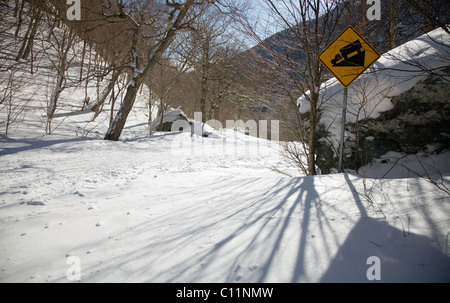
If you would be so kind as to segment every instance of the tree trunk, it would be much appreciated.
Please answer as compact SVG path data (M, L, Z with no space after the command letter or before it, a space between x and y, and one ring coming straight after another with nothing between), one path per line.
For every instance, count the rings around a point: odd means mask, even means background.
M71 49L75 42L75 35L72 29L68 29L64 34L61 40L61 47L57 50L59 54L59 59L57 71L57 80L55 88L50 100L47 110L47 125L46 130L49 135L52 133L52 121L57 108L57 104L60 96L63 91L66 87L66 72L70 66L69 53Z
M200 101L201 107L202 117L202 121L204 124L207 120L206 121L207 116L206 109L206 103L207 85L207 79L205 74L203 77L202 75L201 88L201 97Z
M174 23L168 30L166 35L156 48L156 50L147 63L143 70L138 72L137 65L132 79L127 88L127 91L120 108L112 124L109 128L105 136L104 140L118 141L125 125L128 116L133 106L139 89L145 79L149 77L151 72L175 38L176 34L183 22L189 9L195 4L195 0L188 0L185 5L181 8L177 17ZM137 55L134 49L132 49L133 57L137 63Z
M80 61L81 66L80 67L80 74L79 81L81 84L83 77L83 73L85 57L86 54L87 40L84 40L82 54L81 63Z
M396 23L397 15L397 8L396 1L391 1L390 5L389 18L389 49L393 49L396 48L396 37L398 29L397 22Z
M201 90L201 103L202 121L204 124L207 120L206 103L207 99L208 83L209 61L210 59L209 52L210 52L209 41L207 38L203 43L202 52L202 66L201 71L202 69Z
M141 75L131 80L131 81L127 88L127 91L120 108L107 132L105 136L105 140L118 141L126 122L128 116L133 106L140 86L143 82L143 76Z
M28 59L30 53L34 42L35 36L37 32L41 18L42 15L38 8L37 10L36 8L36 15L35 15L33 27L29 36L27 45L22 56L22 59Z
M57 106L58 100L60 95L63 90L64 82L65 77L64 76L65 69L62 65L59 71L57 81L54 92L51 97L51 99L47 109L47 123L46 132L49 136L52 132L52 121L57 108Z
M110 94L114 87L120 75L120 73L116 71L114 71L111 79L108 85L101 93L98 98L96 103L91 107L90 108L92 111L96 113L93 119L94 120L98 115L102 106L106 100L107 96Z
M23 20L23 13L25 1L23 0L22 1L19 10L19 5L18 1L20 0L16 0L16 4L14 12L14 17L17 17L18 19L18 23L17 28L15 33L15 37L18 37Z
M362 15L361 28L361 32L362 36L366 36L367 28L367 3L366 1L362 1Z
M20 59L27 59L31 51L32 46L34 42L34 39L38 29L42 14L38 8L34 8L36 9L33 9L33 17L31 22L26 33L21 47L16 58L16 61L20 61Z
M148 121L149 135L151 136L153 135L152 122L153 122L152 119L152 93L150 89L149 91L148 108Z
M308 144L308 156L307 160L308 166L308 175L311 176L316 175L316 161L315 157L316 151L316 131L318 118L317 115L317 109L318 99L319 95L315 93L312 93L310 102L311 106L310 111L309 133Z
M28 26L28 28L25 34L23 39L22 44L19 50L15 60L18 62L19 62L23 55L25 49L28 42L29 36L33 26L33 21L35 20L32 20Z

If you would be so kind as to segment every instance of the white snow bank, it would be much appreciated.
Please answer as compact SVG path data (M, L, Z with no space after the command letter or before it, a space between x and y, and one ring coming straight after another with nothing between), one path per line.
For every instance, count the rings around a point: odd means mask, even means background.
M374 159L370 164L359 169L358 168L358 173L363 176L371 178L381 178L385 179L406 178L422 177L430 180L438 180L442 179L442 175L450 173L450 151L444 151L438 154L434 154L430 155L426 153L422 153L411 155L395 152L389 152L382 156Z
M287 162L262 153L254 155L213 153L209 154L193 154L190 146L180 147L180 153L175 157L171 152L172 144L183 139L184 133L123 142L113 142L65 136L48 136L31 139L0 137L0 172L2 179L0 186L0 282L76 282L73 272L78 266L80 282L367 282L368 258L374 256L380 258L381 282L450 282L450 263L448 241L450 226L449 196L424 179L375 180L347 174L288 178L270 169L272 165L283 171ZM207 139L245 151L244 146L230 137L227 141ZM205 148L200 140L194 140L199 149ZM450 176L444 176L444 183L449 186ZM250 144L249 149L257 149L257 144Z
M450 35L442 29L437 29L416 39L406 43L386 53L370 68L363 74L348 88L347 122L355 122L362 119L377 118L380 113L393 108L391 98L409 90L420 81L425 79L429 74L430 70L437 72L439 68L448 66L450 61ZM322 111L321 123L329 130L331 141L338 147L341 128L343 101L343 86L334 78L321 84L319 106ZM303 95L297 100L302 113L309 112L309 100Z

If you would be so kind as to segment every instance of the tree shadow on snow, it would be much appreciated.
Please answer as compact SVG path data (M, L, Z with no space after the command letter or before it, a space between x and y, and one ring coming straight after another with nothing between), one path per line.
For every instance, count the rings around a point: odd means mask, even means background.
M102 263L83 270L91 273L86 276L87 280L101 281L117 274L119 279L125 277L131 281L160 282L298 282L309 281L332 282L369 282L366 275L368 269L367 260L372 255L381 259L381 282L449 282L450 260L433 247L433 241L426 237L410 234L404 238L403 232L382 221L368 218L365 208L354 185L357 180L346 175L344 180L340 175L331 183L329 177L280 178L279 182L268 182L268 189L261 193L261 185L266 179L256 179L223 178L201 186L186 186L168 196L166 201L174 201L170 213L130 226L115 237L119 239L130 239L134 244L128 247L111 246ZM195 192L196 203L182 203L186 197L192 197ZM343 201L342 195L347 190L351 191L347 202ZM342 238L341 234L349 232L347 238Z
M359 209L361 217L352 229L320 281L327 283L354 282L358 283L378 281L388 283L397 282L401 283L408 282L450 282L450 259L436 247L436 236L434 239L400 230L390 225L385 220L377 220L369 217L357 191L354 186L354 181L349 180L349 175L345 174L345 179ZM380 280L369 280L366 273L374 263L368 261L368 257L377 256L380 260ZM432 221L428 218L431 227Z
M87 280L101 280L111 275L114 271L140 264L139 268L134 268L130 273L130 280L136 281L173 283L178 282L263 282L278 281L276 272L285 255L285 248L290 246L289 261L294 265L283 276L283 282L297 282L304 278L309 261L307 251L311 245L311 221L315 222L317 238L324 238L331 233L330 221L318 218L323 216L322 203L316 190L315 177L283 179L269 187L261 196L260 179L238 180L224 180L222 184L206 185L202 188L185 188L182 195L191 196L190 191L196 192L198 199L195 204L173 208L170 215L140 224L116 237L121 238L133 238L139 234L140 248L131 249L114 253L100 265L84 269L90 273ZM221 203L220 212L210 213L206 211L199 216L199 212L191 208L199 208L207 199L209 203ZM169 230L172 224L178 224L179 233L161 231L163 236L150 231L155 227L167 226ZM203 192L213 192L217 188L226 188L226 192L217 192L215 197L204 195L208 198L203 199ZM242 204L228 200L238 192ZM163 264L167 267L164 273L154 269ZM208 248L196 250L192 243L197 243ZM207 243L211 235L216 235L218 239ZM179 196L175 194L169 199L178 200ZM191 213L198 214L192 217ZM295 237L295 242L290 240Z
M94 140L89 138L75 137L69 137L66 139L60 139L62 138L53 139L47 136L44 140L36 139L13 139L8 137L4 135L0 135L0 156L8 155L37 149L36 150L49 147L54 145L66 143L70 143Z
M361 218L354 227L341 247L320 282L354 282L359 283L372 281L367 278L367 272L375 263L367 262L369 257L374 256L380 258L379 269L380 273L379 280L372 280L386 283L397 282L401 283L410 282L416 283L437 282L450 282L450 259L437 249L430 238L414 234L404 235L403 231L393 227L384 221L380 221L370 218Z
M251 211L250 219L217 243L207 252L196 257L198 263L203 265L196 270L186 266L177 276L167 282L175 282L183 280L183 277L188 276L190 282L204 281L202 276L212 268L217 268L220 264L220 272L224 272L220 281L229 282L267 282L274 281L280 276L282 281L289 282L299 282L308 274L306 268L311 266L311 262L308 258L309 252L314 245L313 241L322 241L322 248L328 249L337 243L328 243L327 241L335 242L336 235L332 228L332 221L324 215L323 202L319 197L316 187L316 177L291 178L288 182L279 182L246 207L241 209L226 218L238 217L243 213ZM285 255L293 266L289 268L283 264ZM246 184L241 190L251 191L252 184ZM312 233L318 236L314 239L310 238ZM279 275L275 273L280 270L285 272ZM292 253L284 253L287 247ZM283 268L278 268L281 262ZM266 208L267 204L272 206ZM295 241L290 240L295 237Z

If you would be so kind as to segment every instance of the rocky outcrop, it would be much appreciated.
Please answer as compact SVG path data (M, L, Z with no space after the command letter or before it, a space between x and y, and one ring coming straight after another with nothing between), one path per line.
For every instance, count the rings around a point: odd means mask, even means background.
M382 113L378 118L361 120L355 123L348 123L345 128L354 135L346 140L346 155L344 162L346 168L356 169L367 164L375 157L381 156L390 151L395 151L407 154L415 154L421 152L430 152L437 153L450 148L450 78L440 75L432 75L420 82L411 89L391 99L394 108ZM443 75L450 75L450 66L443 71ZM336 159L331 159L327 165L333 165Z

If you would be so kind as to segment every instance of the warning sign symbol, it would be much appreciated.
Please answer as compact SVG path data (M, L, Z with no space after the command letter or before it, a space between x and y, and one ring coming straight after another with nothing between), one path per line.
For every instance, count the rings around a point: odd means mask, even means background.
M352 43L340 49L340 54L337 54L331 62L333 66L360 66L364 67L365 59L365 53L362 49L361 41L357 40ZM350 56L353 52L357 52L354 55Z
M368 68L379 59L381 55L351 26L349 26L317 57L327 68L341 83L345 87L347 87L354 81Z

